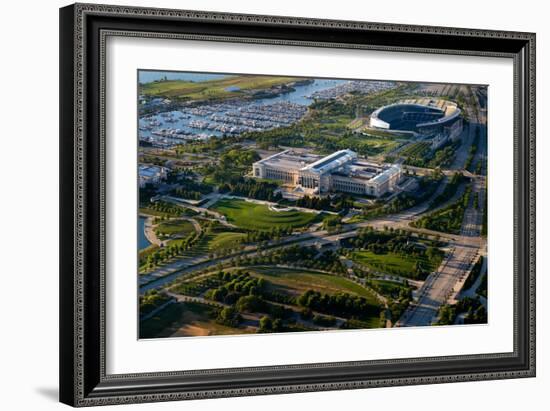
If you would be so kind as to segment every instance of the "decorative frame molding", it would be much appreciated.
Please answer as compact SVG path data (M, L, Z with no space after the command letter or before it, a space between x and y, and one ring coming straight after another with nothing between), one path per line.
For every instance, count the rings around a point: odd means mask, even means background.
M529 33L313 19L85 4L77 4L60 9L60 165L61 243L60 262L60 400L73 406L84 406L313 391L529 377L535 376L535 34ZM105 374L105 43L108 36L146 37L339 48L511 58L514 62L514 175L515 198L514 225L514 351L510 353L298 365L287 365L213 370L113 375Z

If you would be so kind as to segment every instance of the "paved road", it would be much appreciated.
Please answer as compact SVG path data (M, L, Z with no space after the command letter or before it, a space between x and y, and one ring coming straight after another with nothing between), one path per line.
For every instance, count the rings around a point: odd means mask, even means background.
M406 311L398 322L396 326L424 326L431 325L437 316L439 308L449 300L455 289L455 285L472 269L474 259L477 254L477 249L472 247L464 247L458 246L453 248L439 268L437 272L429 276L422 287L417 294L418 301Z
M397 323L396 327L419 326L429 326L435 321L440 307L447 303L454 303L467 277L473 266L480 249L484 248L485 240L480 237L482 224L483 211L485 198L484 194L485 190L486 180L484 176L474 176L472 180L472 195L468 206L465 212L460 235L436 272L431 274L417 293L416 297L417 303L408 308ZM471 124L470 129L470 144L473 139L476 127L482 126ZM462 167L463 156L459 156L453 166ZM479 157L483 158L486 149L483 143ZM477 194L479 202L477 209L474 206L474 198ZM484 126L480 132L485 133ZM462 147L468 147L464 143Z
M299 324L306 327L321 330L339 329L344 322L348 321L344 318L335 316L330 316L335 319L335 324L331 327L322 327L313 323L311 320L305 320L302 318L298 307L286 304L270 301L270 304L283 307L292 311L292 318ZM220 308L231 307L231 305L216 301L208 300L199 296L189 296L172 292L173 291L166 291L166 294L174 299L171 301L184 302L195 302L218 307ZM258 328L260 319L265 314L259 313L248 313L240 313L242 318L240 325ZM316 311L312 311L313 316L318 315L327 317L327 315Z
M221 308L230 307L230 305L226 304L216 301L211 300L207 300L202 297L197 297L178 294L167 290L166 294L174 299L171 301L184 302L192 302L199 303L207 305L214 306ZM247 313L241 313L242 320L240 322L241 326L253 327L258 328L261 315L254 313L255 314Z
M482 267L480 271L480 274L470 288L466 290L462 290L459 294L460 299L467 297L474 298L478 297L477 291L481 284L484 277L485 277L487 269L487 258L484 258ZM487 308L486 304L487 302L485 298L479 295L481 303Z
M483 206L482 199L481 195L478 210L472 210L472 203L466 212L462 230L460 235L455 235L420 229L414 230L421 233L439 236L447 240L452 248L437 272L428 277L426 281L419 291L418 304L406 311L395 326L413 326L430 325L437 314L439 307L448 300L455 289L458 282L465 279L465 274L469 272L483 241L479 236ZM352 230L341 233L331 234L325 231L302 234L279 244L275 247L281 247L287 245L289 240L295 241L299 239L302 246L314 245L320 242L337 242L345 238L356 237L358 229L369 226L379 230L385 227L406 228L411 229L407 225L426 210L426 203L397 214L378 219L351 225ZM161 288L170 282L186 273L206 268L230 260L226 258L212 259L171 272L147 284L140 286L141 293L154 288ZM473 192L479 192L484 189L485 178L479 177L475 181ZM243 255L253 256L259 252L255 250L243 253Z
M438 271L430 276L418 293L419 304L406 312L397 325L405 326L418 325L429 325L433 319L441 305L458 292L457 287L471 268L473 260L485 242L479 237L483 206L485 181L484 177L471 175L474 179L473 192L479 192L480 203L478 209L474 211L472 201L465 214L463 225L460 235L456 235L423 229L416 229L409 226L410 222L416 220L419 216L427 211L431 200L441 193L446 185L446 181L442 182L432 197L425 202L400 213L346 226L346 231L340 233L332 234L322 230L291 236L276 244L270 244L273 248L286 246L290 243L299 241L301 245L306 246L322 243L336 243L342 239L356 237L358 229L369 226L376 229L393 228L401 228L428 235L439 237L449 242L451 249ZM207 268L216 264L228 261L232 257L224 257L216 259L206 259L202 256L182 262L176 262L172 265L163 267L151 277L142 279L140 287L141 293L154 288L160 288L177 278L189 272ZM253 246L240 255L253 256L259 253ZM470 127L468 139L472 140L475 127ZM481 159L485 155L486 147L482 146L479 155ZM457 170L444 170L445 175L453 174ZM461 151L467 151L467 144L462 144ZM461 160L455 162L455 166L462 167ZM439 207L444 206L454 198Z
M359 229L367 227L382 229L388 227L404 229L426 235L441 238L453 245L457 243L477 247L477 243L474 238L411 227L408 225L423 213L427 211L432 200L444 190L445 182L442 182L431 198L420 204L411 208L395 214L345 226L345 231L338 233L330 233L324 230L299 234L290 236L276 243L267 243L271 248L283 247L299 241L301 246L308 246L325 243L336 243L343 239L355 237ZM152 273L140 276L140 292L142 293L150 289L159 288L190 271L200 270L221 263L229 261L232 257L208 258L208 256L201 255L196 257L179 259L159 268ZM257 255L258 251L255 246L248 246L240 255L249 257Z
M408 165L404 165L403 168L411 172L415 172L417 176L422 176L431 175L434 173L434 169L414 166ZM457 172L461 172L464 176L469 177L473 177L475 174L461 167L456 167L458 168L440 169L441 173L449 177L453 175Z

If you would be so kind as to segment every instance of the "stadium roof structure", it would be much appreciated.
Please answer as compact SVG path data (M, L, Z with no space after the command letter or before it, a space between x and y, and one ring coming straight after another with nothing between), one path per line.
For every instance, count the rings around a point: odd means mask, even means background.
M451 124L460 116L461 111L454 102L442 100L418 99L409 99L403 101L380 107L371 114L370 119L370 126L374 128L399 131L418 132L423 129Z

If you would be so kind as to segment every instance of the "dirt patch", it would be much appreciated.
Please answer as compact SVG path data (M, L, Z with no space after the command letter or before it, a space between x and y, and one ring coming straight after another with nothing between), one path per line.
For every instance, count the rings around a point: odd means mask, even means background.
M199 336L206 336L210 335L210 332L206 329L196 325L190 324L186 324L178 329L176 332L172 334L172 337L178 337Z

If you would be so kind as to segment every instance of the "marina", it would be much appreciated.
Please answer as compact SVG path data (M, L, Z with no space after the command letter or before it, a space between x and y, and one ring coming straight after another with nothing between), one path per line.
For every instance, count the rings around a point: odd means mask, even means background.
M158 147L167 148L190 141L198 141L225 135L237 135L247 132L258 132L280 127L289 126L301 120L306 114L310 105L317 99L322 99L340 95L357 89L357 82L345 80L321 79L299 82L287 91L272 94L259 93L260 98L250 99L233 99L221 102L207 103L191 106L183 104L176 110L163 111L163 106L173 108L173 103L158 101L158 109L153 113L149 113L140 117L139 122L139 138L141 142ZM389 82L375 82L376 84L369 88L369 92L378 91L383 87L389 87Z

